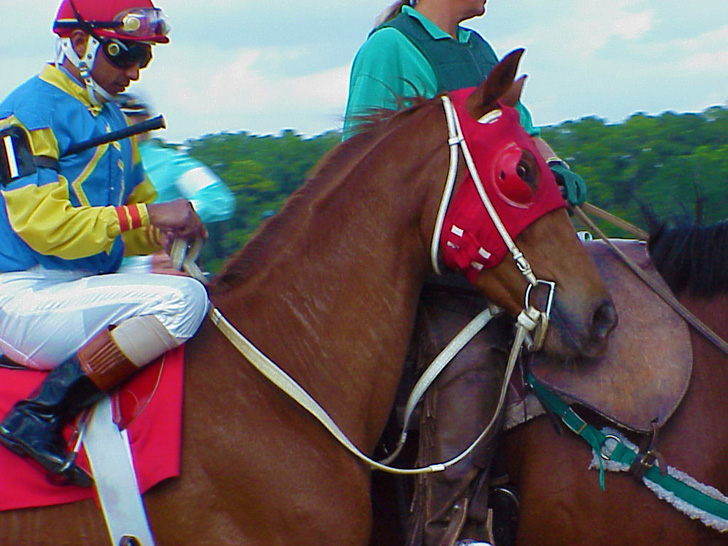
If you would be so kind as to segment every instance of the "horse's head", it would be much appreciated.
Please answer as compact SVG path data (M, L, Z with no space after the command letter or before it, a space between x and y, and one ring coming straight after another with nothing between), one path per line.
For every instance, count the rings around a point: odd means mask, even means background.
M560 357L597 356L605 351L608 335L616 324L616 312L600 275L578 239L555 179L533 140L521 126L515 106L520 97L524 78L514 81L522 50L517 50L507 56L478 88L452 92L451 133L461 133L452 140L463 140L462 151L469 169L456 188L443 222L439 245L444 263L450 268L461 271L494 303L515 316L531 305L542 311L550 307L550 320L545 345L546 350Z

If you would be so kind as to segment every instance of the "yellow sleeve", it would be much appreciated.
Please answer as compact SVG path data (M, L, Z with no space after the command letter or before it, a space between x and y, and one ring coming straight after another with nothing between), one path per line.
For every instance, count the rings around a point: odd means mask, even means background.
M155 188L147 176L146 175L144 181L136 187L127 200L127 204L134 204L143 203L148 204L154 202L157 197L157 193Z
M14 231L32 248L41 254L57 256L69 260L82 258L102 252L109 252L116 238L123 232L145 227L151 225L145 204L134 204L118 207L113 206L97 207L85 206L73 207L69 201L68 184L62 176L58 182L37 186L32 184L16 189L3 191L9 221Z
M145 255L152 254L163 248L161 233L159 230L151 226L137 229L126 232L121 235L125 246L124 256Z

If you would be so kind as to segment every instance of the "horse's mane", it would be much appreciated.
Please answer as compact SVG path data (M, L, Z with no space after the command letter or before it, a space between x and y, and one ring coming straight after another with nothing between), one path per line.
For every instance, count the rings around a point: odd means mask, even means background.
M275 244L285 234L297 232L297 226L292 224L294 218L299 218L299 212L305 212L314 195L318 195L322 188L349 175L360 161L391 133L412 118L413 114L422 110L432 100L418 99L412 106L403 110L378 109L358 118L361 124L359 132L336 146L324 155L303 185L293 192L280 212L262 223L249 242L230 257L223 265L220 271L210 282L210 290L214 293L223 292L253 274L261 267L265 267L266 259L274 249Z
M679 294L684 292L701 297L710 297L720 292L728 290L728 220L708 226L693 225L671 228L663 226L651 235L649 243L650 254L657 268L674 293Z

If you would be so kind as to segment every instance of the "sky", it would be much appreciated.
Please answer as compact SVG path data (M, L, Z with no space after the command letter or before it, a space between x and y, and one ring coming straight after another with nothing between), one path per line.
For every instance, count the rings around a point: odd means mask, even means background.
M128 91L143 94L166 119L167 128L155 134L175 143L209 134L246 131L257 135L278 134L287 128L308 137L342 127L351 61L381 12L388 4L387 0L313 0L272 2L265 0L158 0L154 3L165 10L172 26L170 45L155 46L154 60ZM665 111L698 112L715 105L728 106L728 0L698 0L694 2L671 0L488 0L486 15L464 23L482 34L501 56L520 46L526 49L519 72L529 76L522 100L530 108L536 125L550 125L594 115L616 124L639 112L657 115ZM0 0L0 98L37 72L55 55L56 40L50 29L59 0Z

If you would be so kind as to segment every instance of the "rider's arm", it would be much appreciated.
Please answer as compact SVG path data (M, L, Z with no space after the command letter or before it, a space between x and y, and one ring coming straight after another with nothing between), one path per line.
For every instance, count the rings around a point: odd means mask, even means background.
M156 141L147 141L140 144L141 157L148 175L158 192L160 202L182 197L190 201L204 224L230 219L234 211L235 203L234 195L221 179L209 168L201 162L174 148L159 145Z
M128 256L152 254L162 248L164 244L164 239L159 230L150 224L142 227L124 232L121 235L124 242L124 254ZM146 180L136 188L127 201L128 205L140 203L148 204L154 201L156 197L156 192L154 187L148 179L144 179Z
M73 156L64 163L67 167L60 172L45 166L39 166L30 174L14 179L1 189L9 224L15 233L31 248L41 254L72 260L110 251L116 239L124 232L149 226L150 218L145 204L138 202L114 206L93 206L87 192L94 190L85 184L92 176L98 160L96 156L86 165L79 156ZM12 123L27 133L32 154L58 161L60 155L54 134L47 128L28 130L17 118ZM142 180L141 162L137 162L128 180ZM72 181L67 178L69 172L79 172ZM71 202L71 193L76 195L80 205Z

